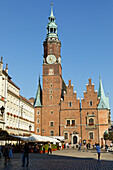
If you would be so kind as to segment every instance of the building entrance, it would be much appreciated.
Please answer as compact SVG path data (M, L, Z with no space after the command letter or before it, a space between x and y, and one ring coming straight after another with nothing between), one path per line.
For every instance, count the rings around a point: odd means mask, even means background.
M77 142L77 136L73 136L73 144L76 144Z

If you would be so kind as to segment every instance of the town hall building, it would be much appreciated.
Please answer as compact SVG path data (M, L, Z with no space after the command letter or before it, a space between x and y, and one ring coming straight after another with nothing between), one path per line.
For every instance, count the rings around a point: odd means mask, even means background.
M51 12L47 26L47 35L45 41L43 42L44 52L42 70L43 68L42 79L43 83L43 88L41 87L40 78L39 79L39 83L35 100L34 104L35 110L35 132L37 135L50 136L64 136L64 141L72 144L76 144L80 142L85 143L89 142L92 144L99 142L103 146L103 135L105 131L109 132L108 131L111 125L111 121L109 101L109 97L106 97L104 91L101 78L100 76L99 81L99 88L98 92L94 89L94 85L91 81L91 78L89 78L89 82L86 86L86 91L84 91L84 96L81 100L77 97L77 93L74 89L70 79L68 85L66 85L63 79L62 74L61 50L61 43L58 37L57 30L57 25L55 21L55 17L53 13L53 4L51 4Z

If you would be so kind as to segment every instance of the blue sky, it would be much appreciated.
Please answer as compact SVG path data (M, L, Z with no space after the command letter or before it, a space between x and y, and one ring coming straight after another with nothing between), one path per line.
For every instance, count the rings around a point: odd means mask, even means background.
M54 14L56 18L56 22L58 26L58 35L60 40L62 44L61 52L62 60L62 65L63 77L67 85L70 78L74 87L77 92L77 97L83 97L83 92L86 88L86 84L88 83L88 78L91 77L92 81L95 85L95 90L98 90L99 82L99 75L101 75L104 88L106 95L109 91L111 111L113 110L113 0L72 0L68 1L62 0L53 1L54 7ZM50 8L51 0L44 0L40 1L34 0L0 0L0 56L3 56L4 66L7 62L9 66L9 74L12 78L15 84L19 86L21 90L21 95L25 96L26 98L35 97L37 89L38 83L38 78L39 74L42 75L43 47L43 42L46 37L46 26L48 22L48 18L50 14ZM112 118L113 121L113 115Z

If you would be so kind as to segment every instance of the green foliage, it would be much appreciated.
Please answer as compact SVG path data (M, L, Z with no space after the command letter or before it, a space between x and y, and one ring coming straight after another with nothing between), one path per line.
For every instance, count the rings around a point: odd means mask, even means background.
M109 135L109 141L110 139L113 143L113 132L110 132Z
M106 133L104 133L104 140L108 140L109 139L109 135Z
M39 147L39 151L43 151L43 145L40 145Z
M48 150L49 146L50 145L46 144L44 146L45 150Z
M57 146L54 144L53 143L51 149L57 149Z

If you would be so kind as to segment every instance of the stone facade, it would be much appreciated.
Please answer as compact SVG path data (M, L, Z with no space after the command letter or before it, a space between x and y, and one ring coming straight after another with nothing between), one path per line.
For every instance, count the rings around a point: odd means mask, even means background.
M5 109L3 115L0 115L0 128L6 130L9 134L20 135L28 135L33 132L34 132L34 107L27 99L20 95L20 88L16 85L14 83L11 79L12 79L8 74L8 65L6 65L6 69L4 71L3 68L3 62L1 57L0 66L0 108L3 106ZM29 126L31 126L31 129L29 129Z

